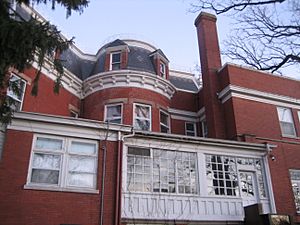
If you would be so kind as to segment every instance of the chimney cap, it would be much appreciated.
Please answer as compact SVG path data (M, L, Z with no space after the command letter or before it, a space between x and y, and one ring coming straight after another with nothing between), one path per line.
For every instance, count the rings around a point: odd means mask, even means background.
M204 20L209 20L215 22L216 22L217 18L216 16L210 13L205 12L201 12L195 20L194 24L197 28L197 26L200 21L201 20L206 19Z

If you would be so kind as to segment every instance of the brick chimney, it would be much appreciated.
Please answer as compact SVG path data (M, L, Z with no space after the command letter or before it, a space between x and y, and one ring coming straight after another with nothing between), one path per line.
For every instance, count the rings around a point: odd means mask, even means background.
M219 85L219 78L217 72L221 67L221 59L219 46L217 33L216 22L217 18L213 15L205 12L201 12L195 21L195 25L197 29L198 41L202 74L203 84L203 93L206 119L208 127L208 137L215 138L225 138L226 136L225 131L224 114L222 109L222 105L218 99L217 94L220 90Z

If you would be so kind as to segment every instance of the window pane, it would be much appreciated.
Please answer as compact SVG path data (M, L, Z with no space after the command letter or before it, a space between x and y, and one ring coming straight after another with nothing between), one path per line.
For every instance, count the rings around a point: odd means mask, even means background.
M150 156L150 149L141 148L133 147L129 147L128 150L128 154L135 155L146 156Z
M87 154L92 155L96 153L96 144L89 143L85 143L81 142L72 141L70 152L80 154Z
M31 181L33 183L37 183L54 184L58 184L59 172L59 171L48 170L34 169L32 170Z
M39 149L56 150L61 150L63 145L63 141L58 139L54 139L41 137L38 137L36 141L36 143L35 147Z
M168 126L168 115L164 113L161 112L160 115L160 122L165 125Z
M160 126L160 129L162 133L168 133L169 132L169 128L164 126Z
M286 122L293 123L293 117L292 119L291 109L287 108L278 107L277 109L278 111L279 120L283 122Z
M293 191L294 195L294 199L297 212L300 212L300 170L290 170L290 175L292 186Z
M112 63L116 63L121 61L121 53L112 53Z
M121 64L119 63L114 63L116 64L112 64L112 70L117 70L121 68Z
M208 155L206 157L206 173L208 189L208 194L213 195L219 195L236 196L238 195L237 188L238 190L237 176L237 172L235 160L234 158L230 157L211 155L212 156Z
M121 105L116 105L112 106L107 106L107 117L116 117L121 116Z
M296 135L295 132L294 124L292 123L280 122L280 123L282 134L294 136Z
M150 107L146 106L136 105L135 108L135 114L137 117L144 118L148 118L149 120L150 116Z
M146 120L139 119L135 119L135 122L134 127L137 129L146 131L150 131L150 121Z
M7 95L13 98L14 99L21 101L22 99L23 94L25 86L25 81L18 77L14 75L10 78L9 85L7 92Z
M54 169L58 170L60 169L61 157L60 155L56 155L44 154L35 153L34 156L33 161L33 165L31 166L35 168L48 169Z
M106 116L105 121L113 123L117 123L119 124L121 123L121 119L122 115L121 116L122 106L120 105L115 105L109 106L110 105L106 106Z
M85 157L71 156L69 159L69 171L84 172L94 173L95 172L95 168L96 160L93 158L89 157Z
M94 176L96 175L92 174L81 173L73 172L69 172L68 180L68 184L73 186L84 187L94 187Z
M190 131L194 131L194 124L192 123L186 123L186 130Z

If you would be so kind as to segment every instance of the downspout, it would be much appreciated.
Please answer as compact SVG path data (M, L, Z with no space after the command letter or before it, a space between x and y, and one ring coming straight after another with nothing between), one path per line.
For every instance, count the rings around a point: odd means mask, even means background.
M104 212L103 214L104 208L104 196L105 186L106 168L106 162L107 148L107 144L109 129L109 123L107 123L107 126L105 138L103 142L104 143L102 147L103 151L103 156L102 173L102 181L100 203L100 216L99 225L103 225L103 218Z
M103 150L103 156L102 177L102 182L101 193L100 202L101 200L100 205L100 225L103 225L103 215L104 203L104 199L105 183L106 167L106 142L102 148Z
M118 131L118 140L117 159L117 165L116 184L116 194L115 213L115 225L120 225L121 223L121 211L122 191L122 175L123 155L123 147L124 139L126 138L133 137L135 134L135 132L132 127L132 134L124 135L123 138L120 131Z

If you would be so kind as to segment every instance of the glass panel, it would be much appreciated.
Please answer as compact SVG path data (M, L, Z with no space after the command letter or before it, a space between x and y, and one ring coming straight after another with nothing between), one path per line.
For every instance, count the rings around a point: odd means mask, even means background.
M149 106L135 105L135 115L140 118L148 118L149 120L150 116L150 108Z
M293 117L292 119L291 109L287 108L277 107L279 119L282 122L286 122L293 123Z
M95 172L96 164L96 160L93 158L89 157L85 157L71 156L69 159L69 171L84 172L94 173Z
M292 123L284 122L280 122L280 123L282 134L294 136L296 135L295 132L294 124Z
M112 53L112 63L120 62L121 60L121 53Z
M186 130L194 132L194 123L186 123Z
M106 121L113 123L117 123L120 124L121 122L121 114L122 106L120 105L114 105L110 106L106 106Z
M121 68L121 64L119 63L114 63L116 64L112 64L112 70L117 70Z
M36 168L45 169L59 170L60 169L61 157L60 155L54 155L46 154L34 153L33 162L33 163L32 167Z
M121 124L121 119L107 119L107 122L118 124Z
M208 187L208 193L212 195L220 195L235 196L239 193L236 190L238 189L237 174L235 159L231 157L217 156L211 156L207 155L206 158L206 175Z
M129 147L128 150L128 154L135 155L146 156L150 156L150 149L139 148L135 147Z
M160 122L166 126L168 126L168 115L162 112L160 112Z
M39 149L52 150L62 150L63 144L63 140L48 138L42 137L38 137L36 141L36 143L35 147Z
M9 86L7 91L7 95L11 97L16 100L21 101L22 101L22 98L25 86L25 81L18 77L14 75L10 78L9 82Z
M84 187L94 187L94 174L81 173L73 172L69 172L68 180L68 184L73 186Z
M58 184L59 175L59 171L49 170L36 169L32 169L31 180L32 183L36 183L53 184Z
M140 130L149 131L150 129L150 121L146 120L139 119L135 119L135 123L134 126L135 128Z
M80 154L87 154L92 155L96 153L96 144L89 143L85 143L81 142L72 141L71 148L70 147L70 152Z

